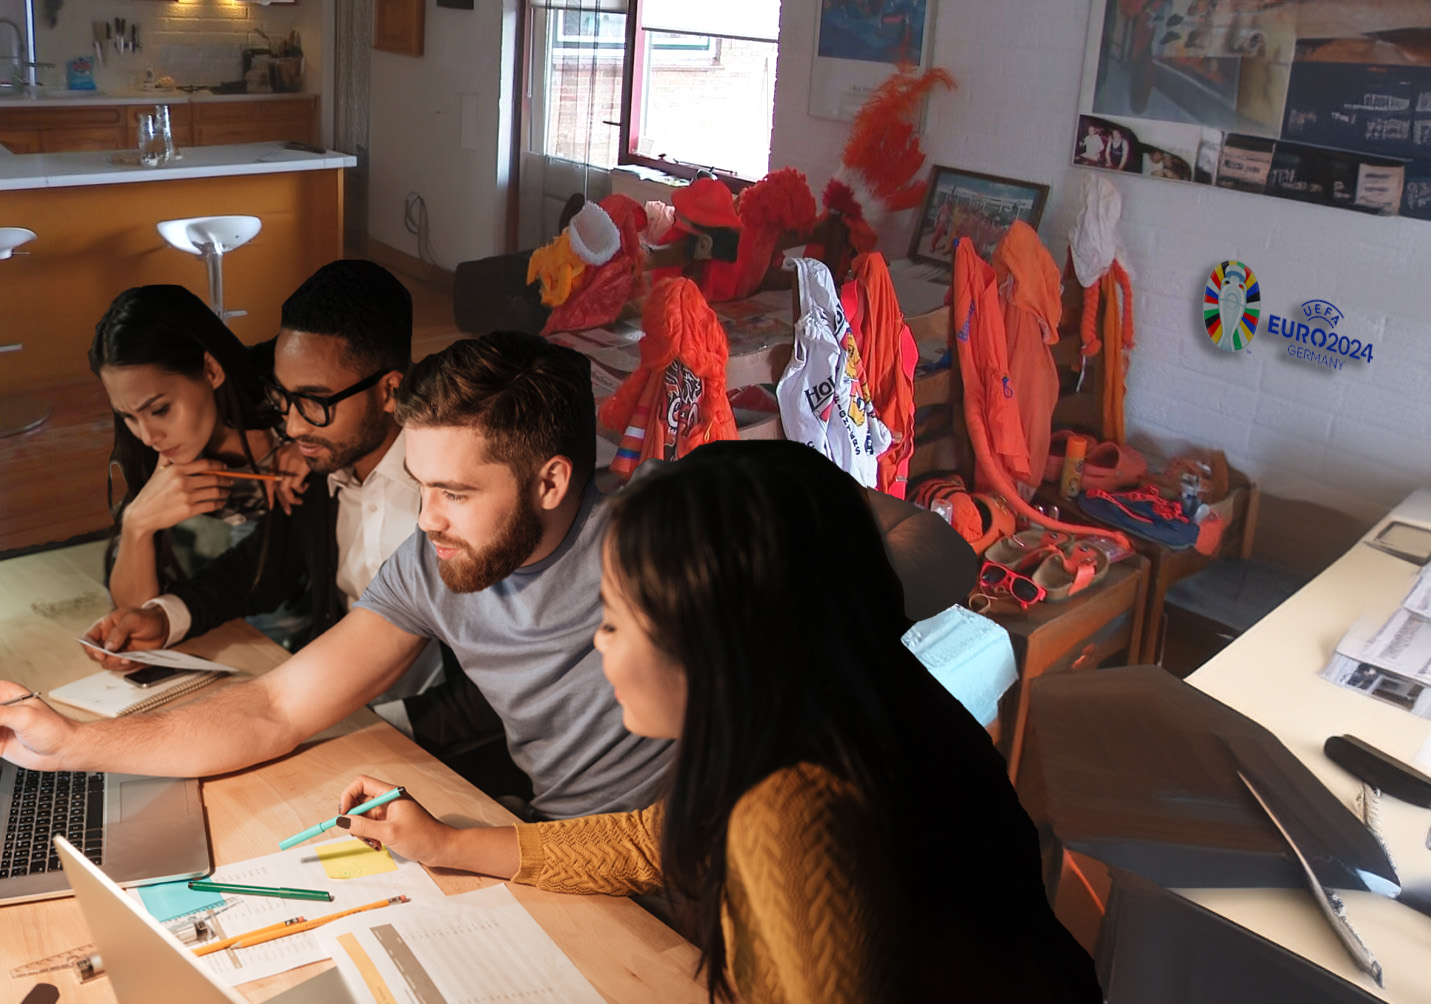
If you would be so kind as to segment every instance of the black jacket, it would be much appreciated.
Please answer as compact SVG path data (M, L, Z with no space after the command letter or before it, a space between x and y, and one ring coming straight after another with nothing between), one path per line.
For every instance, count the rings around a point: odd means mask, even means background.
M274 510L241 542L202 566L189 580L168 590L184 602L193 618L187 637L197 636L229 620L275 610L286 601L298 602L306 595L311 599L312 637L332 626L347 611L336 582L338 559L336 536L337 502L328 490L325 476L312 475L301 505L295 506L291 515Z

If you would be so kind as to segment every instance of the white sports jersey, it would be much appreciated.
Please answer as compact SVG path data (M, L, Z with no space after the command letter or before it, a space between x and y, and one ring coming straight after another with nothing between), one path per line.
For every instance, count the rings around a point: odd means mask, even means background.
M801 311L794 325L793 355L778 384L777 395L785 438L803 442L821 451L864 485L874 487L877 480L877 457L890 446L891 436L886 426L876 417L865 380L864 366L827 266L815 259L797 258L786 261L786 267L797 272Z

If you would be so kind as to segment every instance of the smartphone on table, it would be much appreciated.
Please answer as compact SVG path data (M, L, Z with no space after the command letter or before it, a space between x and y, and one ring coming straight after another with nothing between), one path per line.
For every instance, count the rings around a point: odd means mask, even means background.
M147 666L139 670L125 674L124 679L129 683L142 689L184 673L188 671L170 667L158 666Z

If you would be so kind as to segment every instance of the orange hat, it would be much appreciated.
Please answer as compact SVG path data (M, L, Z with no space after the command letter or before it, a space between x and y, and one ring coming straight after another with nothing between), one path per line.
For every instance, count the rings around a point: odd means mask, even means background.
M735 211L733 195L723 183L713 178L698 178L686 187L678 189L672 194L671 200L678 213L693 224L705 228L721 228L738 229L742 227L742 221Z

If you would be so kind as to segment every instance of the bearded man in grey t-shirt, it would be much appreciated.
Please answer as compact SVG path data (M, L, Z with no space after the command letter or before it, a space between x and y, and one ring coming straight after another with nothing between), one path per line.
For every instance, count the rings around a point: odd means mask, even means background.
M633 736L622 727L620 707L602 676L592 640L600 621L599 578L605 511L593 484L595 430L589 364L584 356L535 336L498 332L480 339L460 341L415 365L398 392L398 417L407 430L406 468L421 487L419 530L391 556L359 603L337 624L271 672L165 711L80 724L35 701L0 708L0 757L34 769L102 770L174 776L201 776L227 772L282 755L390 688L434 637L447 642L503 721L513 759L531 777L533 814L560 817L642 808L655 801L670 744ZM905 591L905 609L912 621L930 616L966 595L974 580L975 559L967 544L938 517L872 491L870 503ZM17 684L0 681L0 702L26 691Z

